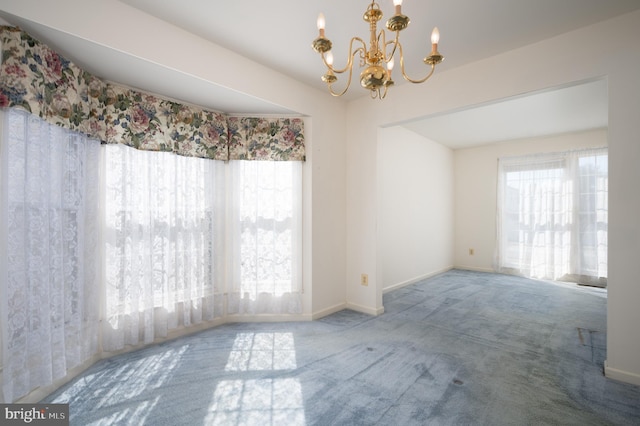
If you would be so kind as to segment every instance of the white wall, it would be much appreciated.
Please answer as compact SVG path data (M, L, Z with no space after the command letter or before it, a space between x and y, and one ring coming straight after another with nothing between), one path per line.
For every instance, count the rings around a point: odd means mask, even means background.
M454 197L453 174L453 151L404 128L397 126L378 130L378 243L380 247L380 269L383 291L410 284L451 268L453 264L453 203Z
M606 129L559 135L541 138L535 138L504 142L454 151L455 173L455 265L460 268L484 271L493 271L493 264L496 245L496 213L497 163L499 157L548 152L559 152L583 148L608 146ZM469 255L469 249L473 249L475 254Z
M312 276L307 282L306 292L310 292L312 299L311 313L313 318L318 318L344 308L346 304L345 278L346 272L346 199L345 177L346 171L345 136L346 130L345 109L340 105L331 105L332 98L324 93L317 97L323 99L310 98L309 102L317 103L313 110L312 145L307 147L307 153L311 152L311 157L307 157L307 167L311 168L312 189L305 194L310 198L311 205L304 217L307 225L311 227L311 233L304 235L305 244L312 246L305 252L310 258L304 267L312 270Z
M622 43L615 47L615 65L609 75L609 233L607 328L607 358L605 370L607 376L640 385L640 309L638 305L640 300L640 183L640 92L638 74L640 63L640 14L636 13L633 30L626 26L604 29L625 34L627 43ZM628 44L633 42L634 50Z
M382 279L378 272L379 252L377 233L376 186L377 148L374 142L377 135L375 129L434 114L442 113L555 87L607 76L609 87L609 250L607 360L605 371L608 376L640 384L640 310L638 306L640 295L640 194L637 187L640 180L640 80L637 75L640 65L640 12L633 12L619 17L438 74L424 85L396 85L383 102L372 102L367 97L350 102L348 106L347 151L347 259L346 282L348 303L374 313L382 312ZM370 270L368 287L359 286L359 275ZM446 55L444 44L441 51Z

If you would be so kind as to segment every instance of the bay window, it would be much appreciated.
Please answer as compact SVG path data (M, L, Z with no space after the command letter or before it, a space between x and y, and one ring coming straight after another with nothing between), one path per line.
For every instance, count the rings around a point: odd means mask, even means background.
M83 366L108 352L149 343L169 335L169 331L205 323L212 325L229 315L301 313L301 170L305 156L303 120L298 118L235 117L165 99L102 80L85 71L18 28L4 27L0 29L0 121L3 129L0 139L0 327L2 391L0 401L11 402L68 376L70 370Z

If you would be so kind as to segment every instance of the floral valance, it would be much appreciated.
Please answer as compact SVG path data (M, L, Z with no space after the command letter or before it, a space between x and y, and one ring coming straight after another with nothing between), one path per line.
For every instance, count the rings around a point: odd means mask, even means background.
M229 160L277 160L281 158L289 158L304 159L304 146L303 123L301 119L278 118L274 119L250 117L229 117L227 121L229 138Z
M18 28L2 26L0 30L2 46L2 63L0 67L0 107L20 107L54 124L84 133L105 143L120 143L143 150L168 151L181 155L223 160L233 159L305 161L303 122L300 118L277 118L229 117L224 114L180 103L105 81L83 70L51 49Z

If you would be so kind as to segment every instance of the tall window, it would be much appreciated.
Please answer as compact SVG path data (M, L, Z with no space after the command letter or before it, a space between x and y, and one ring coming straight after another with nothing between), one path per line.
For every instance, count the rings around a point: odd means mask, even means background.
M2 327L3 400L10 402L41 386L47 386L90 359L98 351L100 298L99 196L100 142L48 123L33 115L16 109L0 111L3 133L0 143L1 196L0 203L0 321Z
M220 161L180 156L164 152L143 151L118 144L104 146L105 164L105 228L104 232L105 248L106 320L104 324L104 347L108 350L119 349L128 344L150 343L157 337L165 337L170 330L180 326L187 326L222 315L220 296L224 281L224 200L225 196L224 163Z
M169 153L142 151L121 145L106 145L105 150L105 250L106 318L102 345L108 350L119 349L128 344L148 343L179 326L187 326L228 314L300 313L301 259L300 199L301 177L301 162L268 161L220 161L178 156Z
M498 270L539 278L572 281L595 285L606 286L607 268L608 186L608 156L606 148L499 159L498 208Z
M294 161L231 161L232 185L232 243L233 263L229 304L229 313L301 313L301 234L301 183L302 163Z

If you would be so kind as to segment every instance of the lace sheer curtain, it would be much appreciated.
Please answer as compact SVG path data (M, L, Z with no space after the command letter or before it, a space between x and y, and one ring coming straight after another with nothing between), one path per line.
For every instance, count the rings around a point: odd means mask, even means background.
M292 314L301 313L302 253L301 203L302 163L285 161L230 161L233 208L231 215L232 229L232 256L233 262L228 307L229 314Z
M498 271L539 278L577 282L605 287L607 274L608 200L608 154L606 148L585 150L499 159L498 180Z
M5 113L4 135L0 143L0 286L3 401L13 401L41 386L66 376L68 370L103 352L149 343L176 328L186 327L232 313L301 313L301 169L305 159L304 120L297 118L235 117L183 104L99 79L18 28L0 26L0 105ZM251 166L236 166L235 160L253 160Z
M0 148L1 192L0 208L2 244L0 266L1 317L3 346L3 400L10 403L38 387L48 385L65 376L70 369L81 365L98 352L100 298L99 189L100 143L76 133L48 123L28 113L13 109L0 111L3 129Z
M170 153L142 151L121 145L105 145L105 256L106 306L103 339L104 350L118 350L125 346L151 342L157 337L166 337L169 330L211 320L223 314L224 252L225 233L224 202L225 197L224 162L174 155Z

